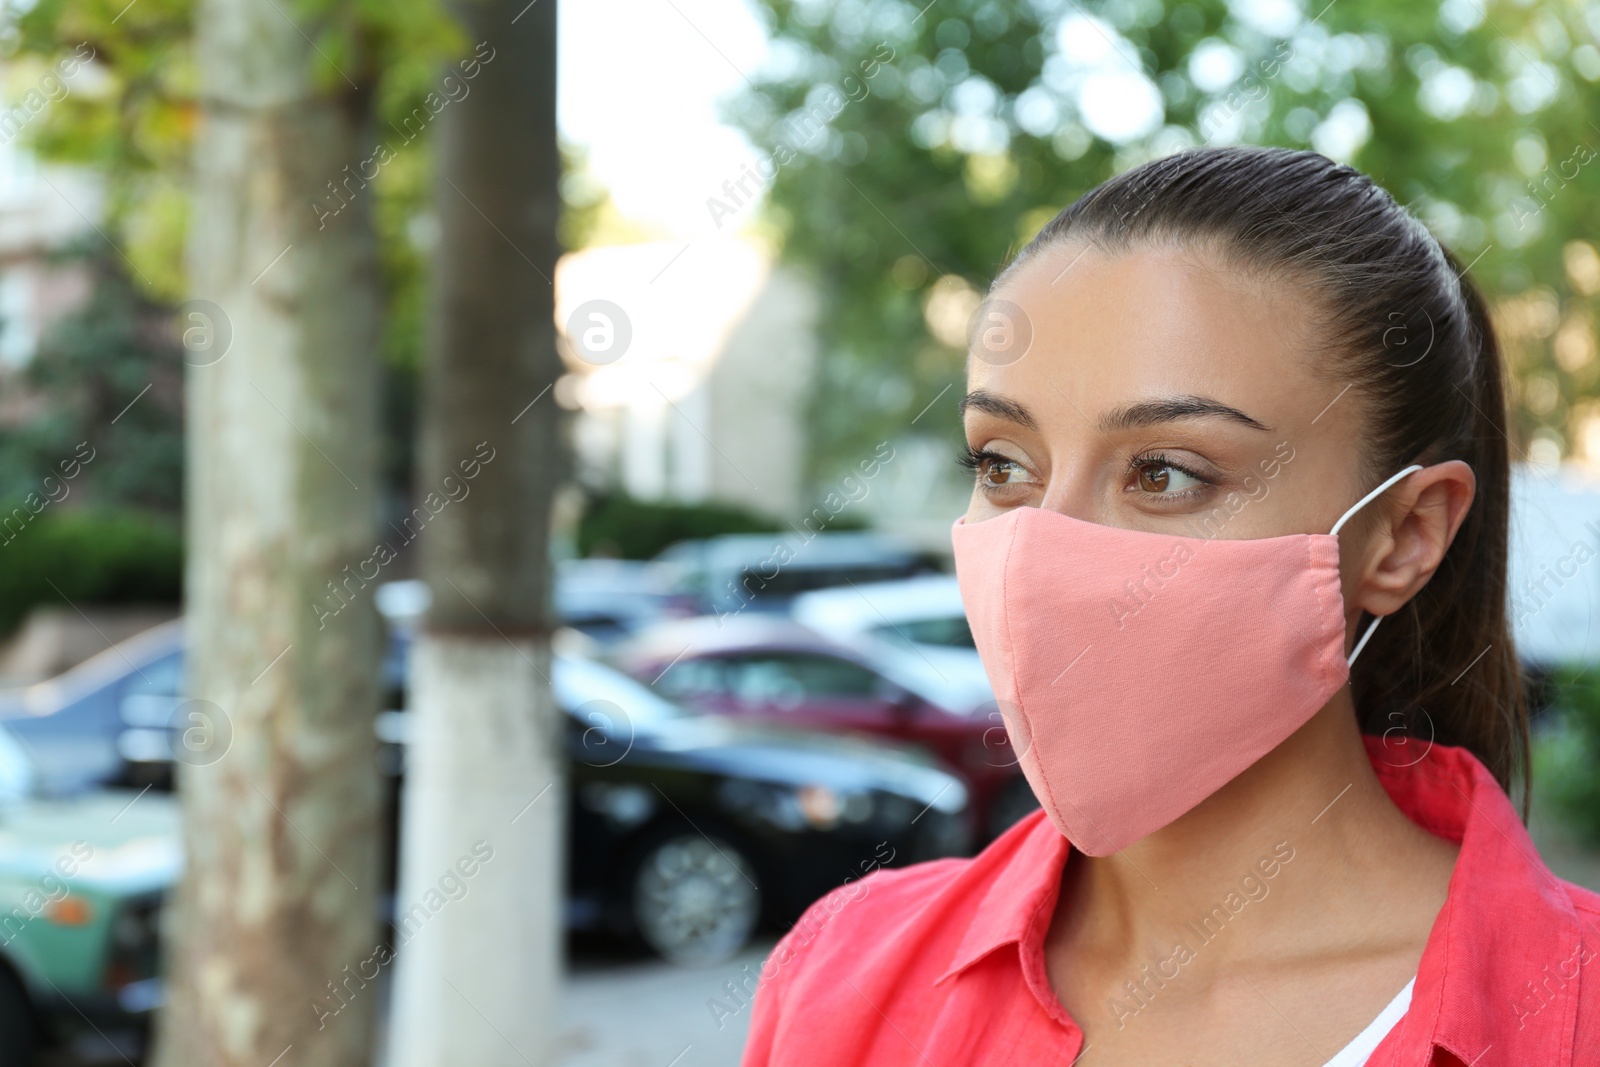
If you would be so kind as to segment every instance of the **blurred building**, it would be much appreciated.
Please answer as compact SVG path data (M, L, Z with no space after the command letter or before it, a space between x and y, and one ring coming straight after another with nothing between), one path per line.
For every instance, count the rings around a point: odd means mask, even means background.
M52 323L82 303L90 295L91 277L82 261L52 263L50 252L93 232L104 211L104 182L90 169L42 164L14 140L0 143L0 374L9 374L31 362L42 336Z
M574 430L581 478L647 500L730 502L779 517L796 517L810 506L804 492L805 413L816 356L814 335L815 297L803 279L775 263L771 250L752 238L720 237L587 248L562 257L556 272L556 316L563 329L563 356L570 370L558 386L557 401L579 413Z

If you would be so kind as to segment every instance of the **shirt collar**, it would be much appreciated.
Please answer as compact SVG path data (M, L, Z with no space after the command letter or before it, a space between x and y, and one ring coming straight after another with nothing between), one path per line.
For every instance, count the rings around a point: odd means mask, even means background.
M1445 903L1431 931L1420 963L1410 1011L1399 1028L1398 1049L1418 1053L1444 1048L1462 1063L1536 1063L1562 1067L1572 1063L1580 977L1576 956L1600 950L1600 931L1585 930L1566 886L1546 868L1513 805L1489 770L1466 749L1423 742L1367 737L1368 752L1382 785L1401 809L1420 826L1461 846Z
M1600 952L1600 930L1585 929L1563 884L1544 866L1511 802L1487 768L1466 749L1399 738L1364 738L1378 779L1401 810L1422 827L1461 846L1445 903L1430 933L1416 979L1410 1009L1396 1032L1398 1051L1418 1056L1442 1047L1466 1065L1478 1063L1490 1047L1497 1049L1492 1063L1537 1063L1561 1067L1572 1063L1579 986L1573 954ZM934 982L943 983L1004 944L1041 942L1054 907L1070 845L1041 812L1034 812L975 857L962 880L989 884L947 968Z
M988 885L949 966L935 981L937 985L1003 945L1027 941L1036 921L1048 921L1059 892L1060 876L1071 845L1041 811L1036 811L1013 826L974 859L965 877Z

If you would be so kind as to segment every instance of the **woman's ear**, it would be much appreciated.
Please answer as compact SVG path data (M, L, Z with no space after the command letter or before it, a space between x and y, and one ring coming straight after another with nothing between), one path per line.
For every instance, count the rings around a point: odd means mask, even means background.
M1382 617L1393 613L1414 597L1435 573L1460 527L1474 498L1476 482L1471 466L1457 459L1426 466L1395 486L1372 531L1354 592L1352 607Z

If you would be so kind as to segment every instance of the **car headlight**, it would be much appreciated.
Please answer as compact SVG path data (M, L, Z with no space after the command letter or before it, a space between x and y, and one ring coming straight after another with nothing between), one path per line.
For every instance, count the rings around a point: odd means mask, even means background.
M841 823L860 824L869 821L882 808L868 792L840 791L822 785L808 785L796 791L796 800L803 816L809 824L818 829L832 829Z
M839 790L820 784L810 784L798 787L731 779L722 783L718 793L719 799L725 807L745 816L754 816L781 829L795 831L806 829L831 830L844 823L853 824L866 822L878 810L873 797L861 792Z
M618 829L631 829L645 822L655 813L657 806L654 795L645 787L629 783L588 782L584 784L579 793L579 801L584 807L602 814Z
M830 829L837 824L844 811L844 802L837 792L825 786L819 785L807 785L795 791L795 798L801 813L806 822L818 829Z

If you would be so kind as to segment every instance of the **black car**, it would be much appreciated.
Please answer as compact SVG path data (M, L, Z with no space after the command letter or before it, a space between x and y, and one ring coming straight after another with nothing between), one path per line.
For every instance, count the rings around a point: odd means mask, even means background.
M569 928L638 935L660 954L684 963L719 958L740 948L761 920L785 925L825 892L878 866L958 854L970 844L966 793L957 780L914 752L801 731L754 727L716 716L692 713L625 675L593 660L558 653L553 662L552 687L567 724L569 834L567 923ZM379 730L392 744L405 739L404 713L388 713Z
M967 792L960 782L913 749L734 721L690 712L608 666L579 656L559 653L554 659L553 690L567 721L569 834L567 924L573 929L636 935L660 954L681 962L712 961L738 949L763 920L782 925L827 891L875 868L967 852L972 841ZM0 716L34 755L46 784L58 792L108 782L170 785L171 755L184 699L182 628L170 625L100 656L53 690L65 701L53 708L36 692L29 707L0 703ZM378 760L390 783L389 834L394 843L408 712L394 709L377 717ZM408 641L396 633L384 669L388 689L402 698Z

